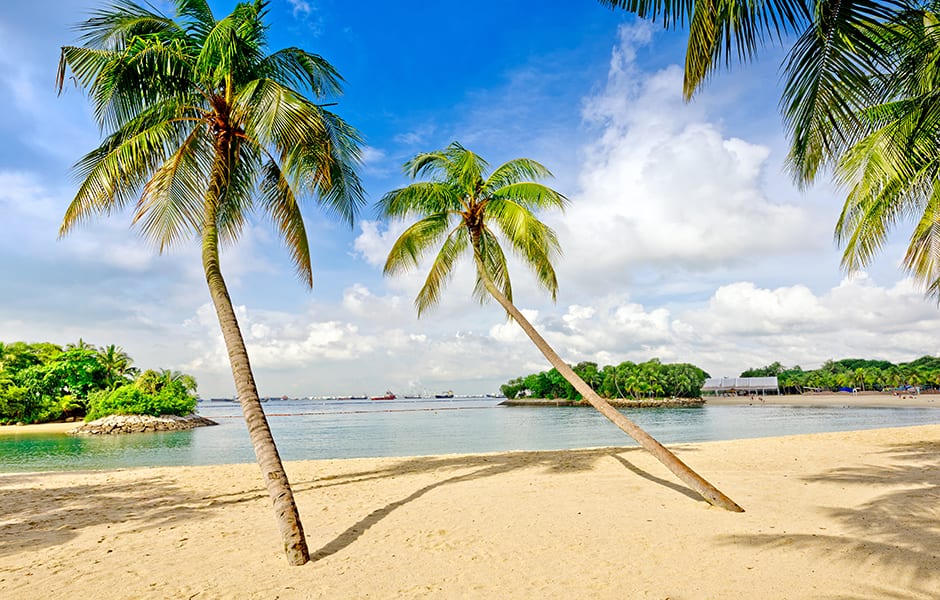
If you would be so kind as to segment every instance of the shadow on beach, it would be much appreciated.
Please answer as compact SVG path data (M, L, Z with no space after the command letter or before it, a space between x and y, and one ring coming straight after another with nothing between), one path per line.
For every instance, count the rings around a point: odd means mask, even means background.
M423 457L405 460L383 469L350 473L294 484L295 490L301 491L352 484L373 480L407 475L438 474L454 471L455 475L434 481L417 489L409 495L374 510L311 554L313 560L320 560L337 553L350 546L366 532L397 509L440 487L496 476L522 469L543 469L548 474L571 473L591 471L599 459L613 458L622 464L628 471L645 479L698 501L703 501L699 495L682 485L664 480L647 473L627 460L624 455L644 452L638 448L599 448L595 449L537 452L523 452L489 455L467 456Z
M61 485L49 485L49 474L19 474L0 476L0 556L7 556L18 552L63 544L77 536L82 529L104 524L131 524L142 530L195 517L199 509L194 505L200 500L159 476L126 483L103 482L91 484L77 484L64 480ZM43 477L45 485L19 488L11 487L26 484Z
M891 446L885 452L897 463L891 466L861 466L843 467L802 478L807 482L894 488L891 492L883 494L855 508L818 508L842 528L844 535L797 534L775 535L739 535L726 537L725 543L766 548L792 547L816 556L821 561L844 561L860 571L883 571L885 585L872 588L866 592L848 594L835 590L823 597L835 600L872 600L881 599L934 600L940 596L940 577L938 573L940 552L940 442L923 442Z

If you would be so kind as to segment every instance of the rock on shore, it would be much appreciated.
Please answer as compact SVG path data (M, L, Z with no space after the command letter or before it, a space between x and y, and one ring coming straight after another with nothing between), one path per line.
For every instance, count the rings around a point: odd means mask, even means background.
M217 425L218 423L209 419L195 415L191 415L183 417L171 415L162 415L158 417L147 415L113 415L82 424L67 433L74 435L99 435L187 430L204 426Z

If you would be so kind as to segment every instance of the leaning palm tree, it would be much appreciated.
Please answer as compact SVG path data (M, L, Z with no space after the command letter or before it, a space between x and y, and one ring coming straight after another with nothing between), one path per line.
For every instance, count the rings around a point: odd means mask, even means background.
M460 256L467 252L472 253L476 271L475 295L481 302L490 297L496 300L519 325L552 365L588 402L651 453L677 476L713 505L739 512L744 510L692 470L667 449L601 397L562 360L513 303L511 286L506 257L500 244L500 236L534 272L540 285L556 299L557 283L552 261L561 251L554 231L535 217L533 210L565 207L566 197L537 181L552 175L545 167L530 159L518 159L507 162L486 175L487 163L480 157L455 142L443 150L418 155L404 165L406 173L413 179L426 175L429 179L388 193L380 200L380 208L387 217L420 219L402 233L391 249L384 269L385 275L393 275L417 267L421 258L434 247L439 246L428 276L415 301L419 316L438 302Z
M359 136L344 121L311 99L339 93L341 77L325 59L293 46L267 54L266 1L238 3L231 14L217 21L206 0L175 0L176 19L128 0L117 0L78 26L82 46L63 46L57 82L60 92L68 76L87 91L105 138L101 145L82 158L74 168L81 184L66 212L59 235L65 235L81 222L133 206L133 222L159 250L195 237L201 244L203 269L226 345L236 389L263 478L272 499L289 564L299 565L310 559L294 498L262 408L244 342L220 267L220 245L234 244L255 209L269 217L285 243L304 284L313 285L310 258L300 199L309 195L350 223L364 198L354 167L357 163Z

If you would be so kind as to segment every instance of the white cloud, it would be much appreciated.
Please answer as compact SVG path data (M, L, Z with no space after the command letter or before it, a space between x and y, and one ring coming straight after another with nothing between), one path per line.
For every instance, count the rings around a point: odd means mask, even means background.
M630 281L638 269L659 266L690 271L705 271L750 262L755 257L798 251L819 245L826 237L802 207L792 202L793 192L769 194L763 186L770 153L769 147L723 135L720 126L708 120L704 103L684 104L681 98L681 71L675 64L648 76L635 65L636 45L649 40L647 24L621 27L621 43L613 52L607 87L599 94L587 99L584 110L585 119L602 127L598 139L587 147L578 191L564 216L548 216L558 230L566 256L563 281L573 280L593 288Z
M305 16L310 14L313 10L311 4L305 0L288 0L288 2L291 6L293 11L294 16Z

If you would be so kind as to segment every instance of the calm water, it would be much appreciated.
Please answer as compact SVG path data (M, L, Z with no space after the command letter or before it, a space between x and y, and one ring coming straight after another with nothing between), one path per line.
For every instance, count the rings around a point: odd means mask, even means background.
M633 445L633 441L591 408L498 407L498 400L478 399L395 401L276 401L264 405L282 457L287 460L418 455ZM204 402L199 405L199 413L220 422L220 426L181 432L93 437L76 437L59 434L0 436L0 472L100 469L142 466L194 465L252 462L255 458L237 404ZM706 406L701 408L628 410L624 412L663 443L694 442L940 423L940 409L896 408L817 408L758 405L754 406Z

